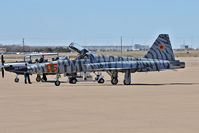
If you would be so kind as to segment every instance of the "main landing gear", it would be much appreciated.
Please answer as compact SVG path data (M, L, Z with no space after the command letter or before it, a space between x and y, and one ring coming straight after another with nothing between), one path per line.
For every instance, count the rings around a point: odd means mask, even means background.
M42 79L41 76L38 74L36 78L37 83L38 82L42 82L40 81L45 82L47 81L47 77L44 73Z
M131 85L131 74L130 70L126 70L124 77L124 82L123 80L124 85Z
M112 85L117 85L118 83L118 72L116 71L109 71L108 73L111 77L111 81ZM126 70L125 72L123 84L126 85L130 85L131 83L131 71L130 70Z
M111 71L111 81L112 85L117 85L118 83L118 72L117 71L113 71L112 73Z
M117 85L118 83L118 72L116 71L110 71L106 72L111 76L111 84L113 85Z
M112 85L117 85L118 83L118 78L112 77L111 81Z
M73 73L69 75L68 76L68 80L70 84L76 84L77 82L77 73Z

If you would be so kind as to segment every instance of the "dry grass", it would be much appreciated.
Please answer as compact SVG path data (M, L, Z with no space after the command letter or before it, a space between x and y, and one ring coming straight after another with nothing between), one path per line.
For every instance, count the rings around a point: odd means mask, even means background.
M190 51L175 51L175 56L178 57L199 57L199 50L194 50Z
M144 51L131 51L127 52L121 52L123 53L119 52L98 52L97 54L111 55L118 56L123 56L136 57L142 57L143 56L148 52Z

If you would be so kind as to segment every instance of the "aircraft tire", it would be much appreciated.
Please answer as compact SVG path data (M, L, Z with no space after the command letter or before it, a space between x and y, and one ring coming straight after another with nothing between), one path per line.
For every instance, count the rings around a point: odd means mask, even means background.
M19 82L19 78L15 78L14 82L15 80L15 83L17 83Z
M111 81L112 85L117 85L118 83L118 79L116 78L112 78Z
M106 81L102 78L98 80L99 85L100 84L102 84Z
M78 83L77 82L77 79L75 78L70 78L69 81L69 83L74 84Z
M61 82L59 81L55 81L55 86L60 86Z
M124 85L131 85L131 82L127 82L125 79L123 82Z
M37 76L36 79L37 82L40 82L41 81L41 77L39 76Z

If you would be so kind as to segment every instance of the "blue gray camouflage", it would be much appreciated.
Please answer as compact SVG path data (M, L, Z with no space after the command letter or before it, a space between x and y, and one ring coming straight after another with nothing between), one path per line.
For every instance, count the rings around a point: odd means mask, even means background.
M85 72L108 71L112 71L125 72L126 70L130 70L130 72L141 72L158 71L175 68L172 66L176 64L175 69L180 68L182 68L186 65L183 63L177 63L180 61L175 61L175 59L171 45L168 34L160 34L148 52L144 57L140 58L128 57L116 56L112 56L98 55L90 53L87 53L82 56L81 57L74 60L67 60L59 61L61 60L40 64L36 64L28 66L28 68L29 72L33 74L38 73L40 74L45 73L68 73ZM53 69L49 71L47 70L48 64L52 64L50 66L57 65L57 67L56 71L53 71Z

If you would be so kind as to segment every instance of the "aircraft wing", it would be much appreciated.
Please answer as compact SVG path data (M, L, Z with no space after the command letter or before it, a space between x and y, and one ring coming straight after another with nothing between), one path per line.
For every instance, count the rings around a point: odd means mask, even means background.
M56 55L57 57L58 53L33 53L31 54L30 54L26 56L25 57L25 58L29 58L30 56L33 57L37 57L48 56L52 56Z
M58 53L35 53L37 54L34 53L29 55L32 56L44 56L42 55L47 56L58 55Z

